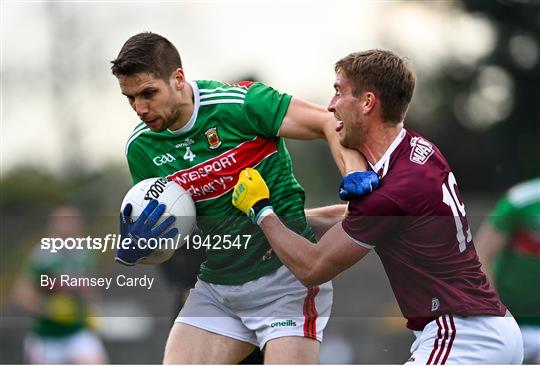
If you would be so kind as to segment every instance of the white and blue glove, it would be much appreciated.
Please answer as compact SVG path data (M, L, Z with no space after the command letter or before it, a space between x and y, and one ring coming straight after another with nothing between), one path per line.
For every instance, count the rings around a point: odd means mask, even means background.
M370 193L374 190L379 186L379 179L376 173L372 171L367 171L363 172L351 172L344 176L339 188L339 196L341 200L348 201L352 198L356 198L364 196Z
M133 266L154 251L146 246L147 241L151 238L174 238L178 233L178 229L174 228L167 231L174 222L176 218L173 216L168 217L161 223L155 227L154 226L158 221L165 210L165 206L154 199L150 201L136 221L133 223L131 219L132 205L128 203L120 214L120 232L122 240L129 238L131 242L128 249L121 248L117 249L115 261L128 266Z

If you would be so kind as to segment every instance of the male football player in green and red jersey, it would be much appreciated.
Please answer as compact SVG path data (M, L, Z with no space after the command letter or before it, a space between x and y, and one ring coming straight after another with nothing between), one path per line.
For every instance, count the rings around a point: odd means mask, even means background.
M475 245L484 270L496 288L501 299L513 314L520 327L523 336L524 354L524 363L540 364L540 293L539 289L540 269L540 176L513 186L498 202L480 228L475 241Z
M214 245L206 250L206 260L201 266L198 280L171 330L164 354L164 363L231 363L240 361L257 346L265 350L265 363L317 363L322 332L328 320L332 301L332 287L330 282L311 288L302 285L272 252L260 229L230 205L232 191L241 170L247 167L257 168L265 177L281 215L288 218L290 228L310 240L314 240L314 235L304 216L304 192L294 176L290 157L282 137L301 139L325 138L342 173L364 168L364 161L358 153L341 147L336 132L336 120L325 108L279 92L261 83L242 82L234 85L208 80L186 81L178 50L166 39L154 33L142 33L129 38L112 64L112 72L117 77L121 90L142 122L136 126L127 143L126 152L133 183L155 176L167 177L184 187L193 197L199 218L211 218L198 222L203 232L213 238L229 236L233 243L240 244L227 249L214 249ZM169 221L152 230L152 226L163 211L163 205L152 202L141 216L150 217L144 224L139 220L131 225L129 206L123 210L121 225L123 231L132 238L151 236L153 232L164 232ZM117 254L118 262L134 265L144 253L120 250ZM176 234L174 228L165 235Z

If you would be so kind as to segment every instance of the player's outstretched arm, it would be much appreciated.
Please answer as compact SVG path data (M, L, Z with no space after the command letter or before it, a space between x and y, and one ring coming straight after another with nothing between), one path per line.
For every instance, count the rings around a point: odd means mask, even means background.
M343 229L341 223L336 224L315 244L287 228L276 215L273 213L268 215L261 221L260 226L274 251L280 259L303 284L308 287L319 285L332 279L368 254L369 250L353 242Z
M324 138L328 143L334 159L342 175L352 171L364 171L368 168L366 161L362 154L356 150L345 148L340 144L336 130L336 121L332 113L328 112L324 107L293 97L290 104L279 131L279 136L287 138L306 140Z
M340 223L335 224L321 239L316 245L312 243L303 237L288 229L274 213L270 201L269 191L262 177L255 169L247 168L241 172L238 182L234 189L232 200L233 205L250 216L255 223L259 224L275 252L282 261L305 286L313 286L323 283L331 279L355 263L367 254L370 250L356 244L345 232Z
M314 230L318 241L330 228L343 219L346 213L347 206L344 204L337 204L339 205L334 205L309 209L305 209L305 215L308 223Z

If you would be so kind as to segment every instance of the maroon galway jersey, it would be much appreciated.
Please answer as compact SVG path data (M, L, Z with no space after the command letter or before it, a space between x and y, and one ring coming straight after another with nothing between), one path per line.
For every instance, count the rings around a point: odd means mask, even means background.
M382 262L403 315L408 319L407 327L414 330L422 330L426 324L442 314L451 314L463 316L478 315L504 316L506 311L481 269L455 178L446 160L434 145L416 133L403 129L373 170L379 174L380 184L378 189L365 197L351 200L348 207L348 213L342 224L345 231L353 240L364 246L374 247Z

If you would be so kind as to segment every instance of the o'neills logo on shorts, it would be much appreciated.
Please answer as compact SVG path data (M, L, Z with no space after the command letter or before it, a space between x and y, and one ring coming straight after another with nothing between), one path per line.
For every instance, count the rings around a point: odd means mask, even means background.
M271 323L271 325L270 325L272 328L277 327L289 327L296 326L297 324L297 323L290 319L289 320L278 322Z
M412 148L410 156L410 160L415 163L422 165L427 161L434 151L432 144L426 140L420 137L413 137L410 142Z
M244 142L236 147L225 152L218 156L201 163L189 169L178 171L166 178L176 182L181 185L184 189L190 193L194 201L201 201L216 198L232 190L237 182L240 171L247 167L255 167L268 157L277 151L277 145L275 140L266 140L260 137L257 137L252 140Z

